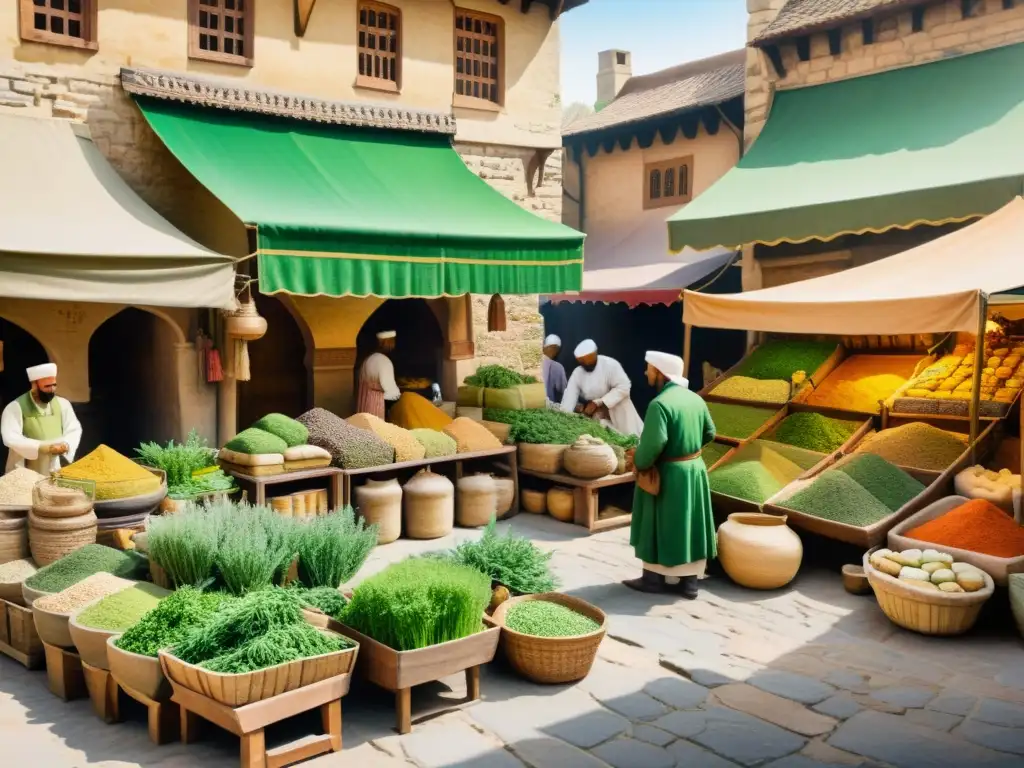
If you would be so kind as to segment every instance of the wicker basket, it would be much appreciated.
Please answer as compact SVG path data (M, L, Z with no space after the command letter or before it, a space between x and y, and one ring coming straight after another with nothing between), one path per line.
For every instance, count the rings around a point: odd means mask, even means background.
M575 477L583 479L596 479L613 473L619 464L615 453L611 447L599 439L584 435L564 451L563 458L563 464L567 472Z
M518 443L518 468L548 474L556 474L561 471L563 456L567 446L556 444L540 444Z
M606 631L606 617L603 611L581 599L558 593L546 593L516 597L499 604L492 618L501 628L500 645L511 666L520 674L533 682L545 684L567 683L581 680L588 675ZM505 626L505 619L509 610L515 605L528 600L541 600L556 603L591 618L599 623L599 629L589 634L572 637L545 638L522 634Z
M496 514L497 506L497 492L492 475L486 474L477 474L471 476L463 477L458 480L456 499L456 523L461 527L475 528L487 525Z
M28 537L32 557L39 566L45 566L88 544L95 543L97 538L98 520L93 512L69 518L54 518L38 517L30 511L28 519Z
M452 532L454 525L454 486L448 478L433 473L428 469L420 471L403 486L404 527L407 537L414 539L433 539L445 536Z
M402 521L402 490L395 478L382 481L368 479L366 484L355 489L355 499L358 512L368 525L378 524L378 545L390 543L401 537Z
M994 592L994 583L990 575L983 572L985 587L977 592L961 593L926 592L919 588L900 583L898 579L878 571L868 561L875 548L864 554L863 568L881 609L892 622L906 629L928 635L957 635L968 631L975 624L982 607Z
M562 522L570 523L574 522L574 494L572 490L565 487L555 486L548 490L546 500L546 505L549 513L556 519Z
M14 560L25 559L29 556L27 521L26 517L0 519L0 565Z
M515 486L515 482L512 478L506 477L493 477L496 490L496 514L499 520L510 512L514 500Z
M547 510L547 501L545 492L531 489L521 489L520 494L522 506L525 511L534 514L544 514Z

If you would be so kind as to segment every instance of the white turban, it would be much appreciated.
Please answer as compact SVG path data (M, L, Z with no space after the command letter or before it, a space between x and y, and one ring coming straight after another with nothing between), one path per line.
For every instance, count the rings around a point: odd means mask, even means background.
M396 331L392 330L386 330L376 333L376 339L381 340L392 339L396 337Z
M552 334L547 336L544 340L543 345L545 347L552 346L556 346L561 347L561 341L560 337L554 334Z
M51 362L30 367L26 369L28 380L32 382L47 378L55 378L57 375L57 366Z
M678 356L656 351L648 351L645 356L645 361L663 374L671 382L683 387L688 387L688 380L683 377L684 369L684 364L682 358Z
M577 346L574 351L574 357L579 358L598 352L598 348L595 342L590 339L586 339Z

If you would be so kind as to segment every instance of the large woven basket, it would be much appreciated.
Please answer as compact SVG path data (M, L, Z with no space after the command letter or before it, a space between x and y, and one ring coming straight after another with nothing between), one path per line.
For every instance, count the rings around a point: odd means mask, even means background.
M97 542L97 518L91 511L77 517L55 518L38 517L30 511L28 519L28 537L32 557L39 566L45 566L89 544Z
M496 514L499 520L510 512L514 500L515 488L515 482L512 478L506 477L494 477L494 481L496 490Z
M604 443L598 443L588 444L580 441L565 450L562 458L565 469L569 474L582 479L596 479L613 473L618 465L618 460L611 446Z
M402 490L395 478L383 481L367 480L366 484L355 489L356 506L361 517L365 520L367 525L378 524L378 546L396 541L401 536L402 524Z
M521 489L520 493L522 506L525 511L535 514L544 514L547 510L546 491L531 489Z
M554 486L547 491L546 500L546 506L550 515L561 522L570 523L574 522L574 492L570 488L559 486Z
M413 539L432 539L444 537L453 531L455 513L454 486L448 478L432 473L428 470L420 470L403 488L404 529L407 537Z
M0 518L0 565L15 560L28 558L29 553L26 517Z
M478 474L460 478L457 483L456 506L456 523L461 527L475 528L487 525L497 512L497 490L493 477L488 474Z
M584 600L559 593L545 593L516 597L501 603L493 614L493 621L501 627L500 645L511 666L520 674L533 682L545 684L567 683L581 680L589 674L606 631L607 618L602 610ZM505 624L507 613L514 606L528 600L540 600L556 603L591 618L599 623L599 629L589 634L571 637L545 638L524 634L508 628Z
M875 548L864 554L863 568L881 609L892 622L906 629L923 634L945 636L963 634L973 627L985 602L991 597L994 591L994 582L987 573L981 572L985 579L985 588L973 593L956 593L930 592L901 583L895 578L879 571L870 564L869 559Z
M542 444L518 443L518 468L548 474L556 474L561 471L563 455L568 446L557 444Z

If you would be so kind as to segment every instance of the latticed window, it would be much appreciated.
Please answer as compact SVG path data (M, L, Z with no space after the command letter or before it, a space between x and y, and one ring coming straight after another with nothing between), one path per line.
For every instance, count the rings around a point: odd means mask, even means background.
M237 64L251 65L253 60L253 12L254 0L190 0L190 57Z
M502 87L501 59L503 48L501 22L499 18L479 13L456 9L455 50L455 93L457 98L474 99L500 104L503 98Z
M96 38L97 0L20 0L20 35L23 40L92 49L97 47Z
M364 0L358 4L358 74L357 85L374 88L397 91L400 86L401 46L401 17L398 9L381 3Z
M693 157L685 157L644 165L644 208L650 208L684 204L692 198L691 184Z

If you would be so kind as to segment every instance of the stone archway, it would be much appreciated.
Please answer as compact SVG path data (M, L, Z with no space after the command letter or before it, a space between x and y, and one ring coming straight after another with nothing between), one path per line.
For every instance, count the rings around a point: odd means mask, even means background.
M0 370L0 411L9 403L16 399L29 389L25 368L42 363L52 361L52 357L37 338L19 325L0 317L0 342L2 342L2 370ZM6 465L7 449L0 443L0 474Z

